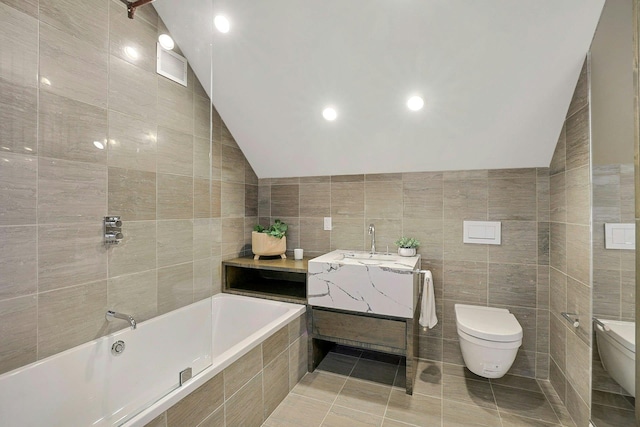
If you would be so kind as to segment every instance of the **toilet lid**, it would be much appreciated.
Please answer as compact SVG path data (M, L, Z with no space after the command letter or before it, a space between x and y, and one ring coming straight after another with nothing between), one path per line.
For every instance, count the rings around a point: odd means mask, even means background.
M491 341L504 342L516 341L522 338L522 328L513 314L506 309L487 307L459 304L455 304L456 322L458 328L462 331L472 336L482 339Z

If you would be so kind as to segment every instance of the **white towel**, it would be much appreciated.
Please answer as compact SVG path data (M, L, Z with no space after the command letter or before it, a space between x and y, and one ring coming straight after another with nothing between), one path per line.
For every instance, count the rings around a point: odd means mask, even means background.
M423 328L432 328L437 324L438 320L436 314L433 280L432 274L428 269L424 273L424 285L422 293L421 306L421 311L419 323Z

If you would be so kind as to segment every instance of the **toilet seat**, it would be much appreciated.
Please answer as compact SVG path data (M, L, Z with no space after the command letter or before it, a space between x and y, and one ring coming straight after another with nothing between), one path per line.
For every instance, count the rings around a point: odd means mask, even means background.
M473 337L483 340L495 342L510 342L521 341L523 334L522 328L513 314L511 314L507 309L459 304L455 304L456 323L459 330Z

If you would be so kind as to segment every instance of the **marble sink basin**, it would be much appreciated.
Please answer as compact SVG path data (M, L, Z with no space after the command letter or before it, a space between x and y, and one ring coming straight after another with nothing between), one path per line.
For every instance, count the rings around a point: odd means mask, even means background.
M394 254L373 254L363 251L336 250L308 261L307 296L309 305L397 317L412 318L418 277L416 270L420 270L420 255L405 257Z

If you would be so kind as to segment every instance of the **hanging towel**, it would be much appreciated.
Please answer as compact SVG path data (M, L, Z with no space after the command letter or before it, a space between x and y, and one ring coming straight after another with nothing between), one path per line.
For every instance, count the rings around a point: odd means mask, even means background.
M429 328L433 328L437 323L436 311L433 281L432 273L428 270L424 270L424 285L422 293L421 306L421 311L419 323L424 329Z

